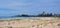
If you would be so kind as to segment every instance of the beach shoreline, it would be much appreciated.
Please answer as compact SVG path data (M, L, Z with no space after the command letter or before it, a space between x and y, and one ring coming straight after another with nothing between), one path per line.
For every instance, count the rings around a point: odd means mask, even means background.
M32 17L30 18L12 18L10 19L9 17L9 20L0 20L0 28L60 28L59 24L60 26L60 18L58 17Z

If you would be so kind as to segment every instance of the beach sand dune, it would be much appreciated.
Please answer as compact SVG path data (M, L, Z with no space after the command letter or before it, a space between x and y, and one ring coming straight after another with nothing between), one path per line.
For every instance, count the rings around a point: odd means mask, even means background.
M31 18L27 19L29 18L25 19L14 19L4 20L0 20L0 28L60 28L60 18L58 17L34 17L32 18Z

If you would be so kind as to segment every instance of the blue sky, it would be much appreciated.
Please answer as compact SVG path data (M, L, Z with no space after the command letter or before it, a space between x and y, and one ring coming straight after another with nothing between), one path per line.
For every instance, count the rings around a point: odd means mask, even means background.
M21 14L30 14L28 15L32 14L30 15L35 15L43 12L44 11L47 13L58 13L56 14L60 13L60 0L0 0L0 16L8 16Z

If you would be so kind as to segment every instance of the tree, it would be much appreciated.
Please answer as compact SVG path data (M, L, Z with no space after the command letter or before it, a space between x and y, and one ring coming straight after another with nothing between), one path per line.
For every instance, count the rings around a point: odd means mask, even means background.
M29 17L29 15L25 14L20 15L23 17Z

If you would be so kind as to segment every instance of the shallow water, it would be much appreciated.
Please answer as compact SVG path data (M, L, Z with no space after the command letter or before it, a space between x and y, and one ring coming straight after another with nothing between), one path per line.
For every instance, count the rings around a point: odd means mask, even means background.
M0 20L4 20L15 19L50 19L59 18L57 17L14 17L10 18L11 17L7 18L0 18Z

